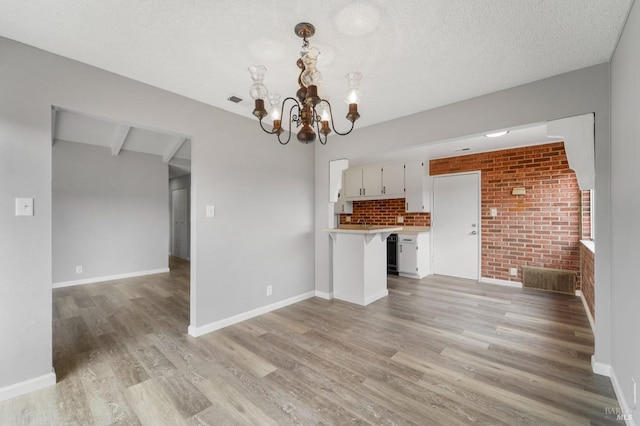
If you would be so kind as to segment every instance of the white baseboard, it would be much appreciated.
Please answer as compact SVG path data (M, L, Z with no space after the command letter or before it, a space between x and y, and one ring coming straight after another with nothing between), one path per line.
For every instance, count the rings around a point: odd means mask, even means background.
M318 297L323 298L321 299L331 300L335 297L334 296L333 292L329 293L316 290L315 292L315 296Z
M364 305L366 306L388 295L388 289L384 289L384 290L365 299L364 301Z
M581 300L590 324L592 332L595 336L595 322L593 317L592 316L586 300L583 294L580 290L576 290L576 296L579 296Z
M89 278L85 279L68 281L60 282L53 283L52 288L59 288L71 286L88 284L107 281L123 279L135 277L170 272L169 268L161 268L159 269L143 271L121 274L106 276Z
M619 420L624 420L627 426L636 426L635 420L633 418L632 411L627 403L621 386L613 369L610 367L610 376L611 380L618 402L620 406L620 412L617 416Z
M56 384L56 376L54 372L53 372L27 380L4 387L0 389L0 401L7 400L22 395Z
M198 337L203 335L220 329L252 318L292 304L311 298L315 296L315 291L311 291L298 296L287 299L262 307L205 325L199 327L195 327L191 325L188 328L188 334L194 337Z
M592 355L591 360L592 370L594 373L608 377L611 377L611 367L609 364L605 364L600 362L596 362L595 355Z
M523 287L521 282L511 281L507 280L497 279L485 277L481 277L479 281L479 282L484 283L499 285L518 288L522 288Z

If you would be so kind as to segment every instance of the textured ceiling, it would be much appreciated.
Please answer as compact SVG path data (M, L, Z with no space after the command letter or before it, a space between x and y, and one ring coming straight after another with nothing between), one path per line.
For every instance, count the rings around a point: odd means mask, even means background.
M334 102L334 114L341 117L347 112L343 100L346 87L345 73L357 69L363 73L360 127L376 123L596 64L609 61L633 0L414 0L326 1L174 0L0 0L0 35L204 102L249 117L253 107L248 96L250 78L246 68L252 64L264 64L268 70L265 82L270 91L292 96L297 88L297 59L301 42L292 29L300 20L315 24L316 34L310 41L322 51L318 67L325 77L319 93ZM225 100L232 94L246 100L237 105ZM346 120L336 119L336 126L346 125Z

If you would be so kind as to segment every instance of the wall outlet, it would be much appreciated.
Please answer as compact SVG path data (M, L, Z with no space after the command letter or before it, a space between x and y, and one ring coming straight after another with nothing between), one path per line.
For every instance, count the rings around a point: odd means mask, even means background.
M34 216L34 207L33 209L34 202L34 198L15 198L15 216Z
M516 276L518 275L518 271L517 268L510 268L510 275L512 276Z
M492 217L496 217L497 215L497 208L491 208L490 210L490 214Z
M397 223L404 223L404 217L400 216L398 216L397 219Z
M346 216L345 220L346 220L347 223L351 222L351 216Z
M271 296L272 294L272 285L268 285L266 288L266 294L267 296Z
M81 266L76 266L75 269L76 274L81 274L83 271L83 267Z

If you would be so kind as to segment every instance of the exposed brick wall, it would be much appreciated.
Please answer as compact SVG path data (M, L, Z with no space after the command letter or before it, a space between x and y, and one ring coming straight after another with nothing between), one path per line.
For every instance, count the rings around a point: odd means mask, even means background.
M435 175L480 170L482 190L481 198L482 262L482 277L505 280L522 281L522 266L536 266L576 271L578 275L578 288L580 288L580 194L575 173L569 169L563 142L434 160L430 160L430 174ZM526 195L511 195L513 187L526 187ZM518 277L509 276L509 268L518 267ZM491 207L499 209L496 217L489 216Z
M588 240L592 239L591 232L591 190L585 190L581 192L581 231L582 235L581 238Z
M353 214L340 214L340 224L349 224L346 221L346 216L351 216L351 224L357 224L359 220L364 220L368 224L377 226L382 225L388 225L393 226L397 224L397 217L402 216L404 220L403 226L430 226L430 213L409 213L405 212L405 198L400 198L396 199L377 200L357 201L353 201Z
M581 253L581 268L582 286L581 290L591 313L592 317L595 322L595 284L594 253L588 248L582 244L580 249Z

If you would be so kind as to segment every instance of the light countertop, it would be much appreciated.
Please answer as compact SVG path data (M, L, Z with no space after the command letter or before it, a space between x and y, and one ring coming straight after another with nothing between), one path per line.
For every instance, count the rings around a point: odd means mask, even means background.
M402 227L386 226L374 226L352 225L343 225L338 228L329 228L324 230L331 233L366 234L389 233L397 233L403 229Z
M328 232L347 233L362 234L385 233L410 234L414 235L422 233L430 232L430 227L422 226L408 226L404 227L400 226L369 226L357 225L341 225L337 228L324 229Z

